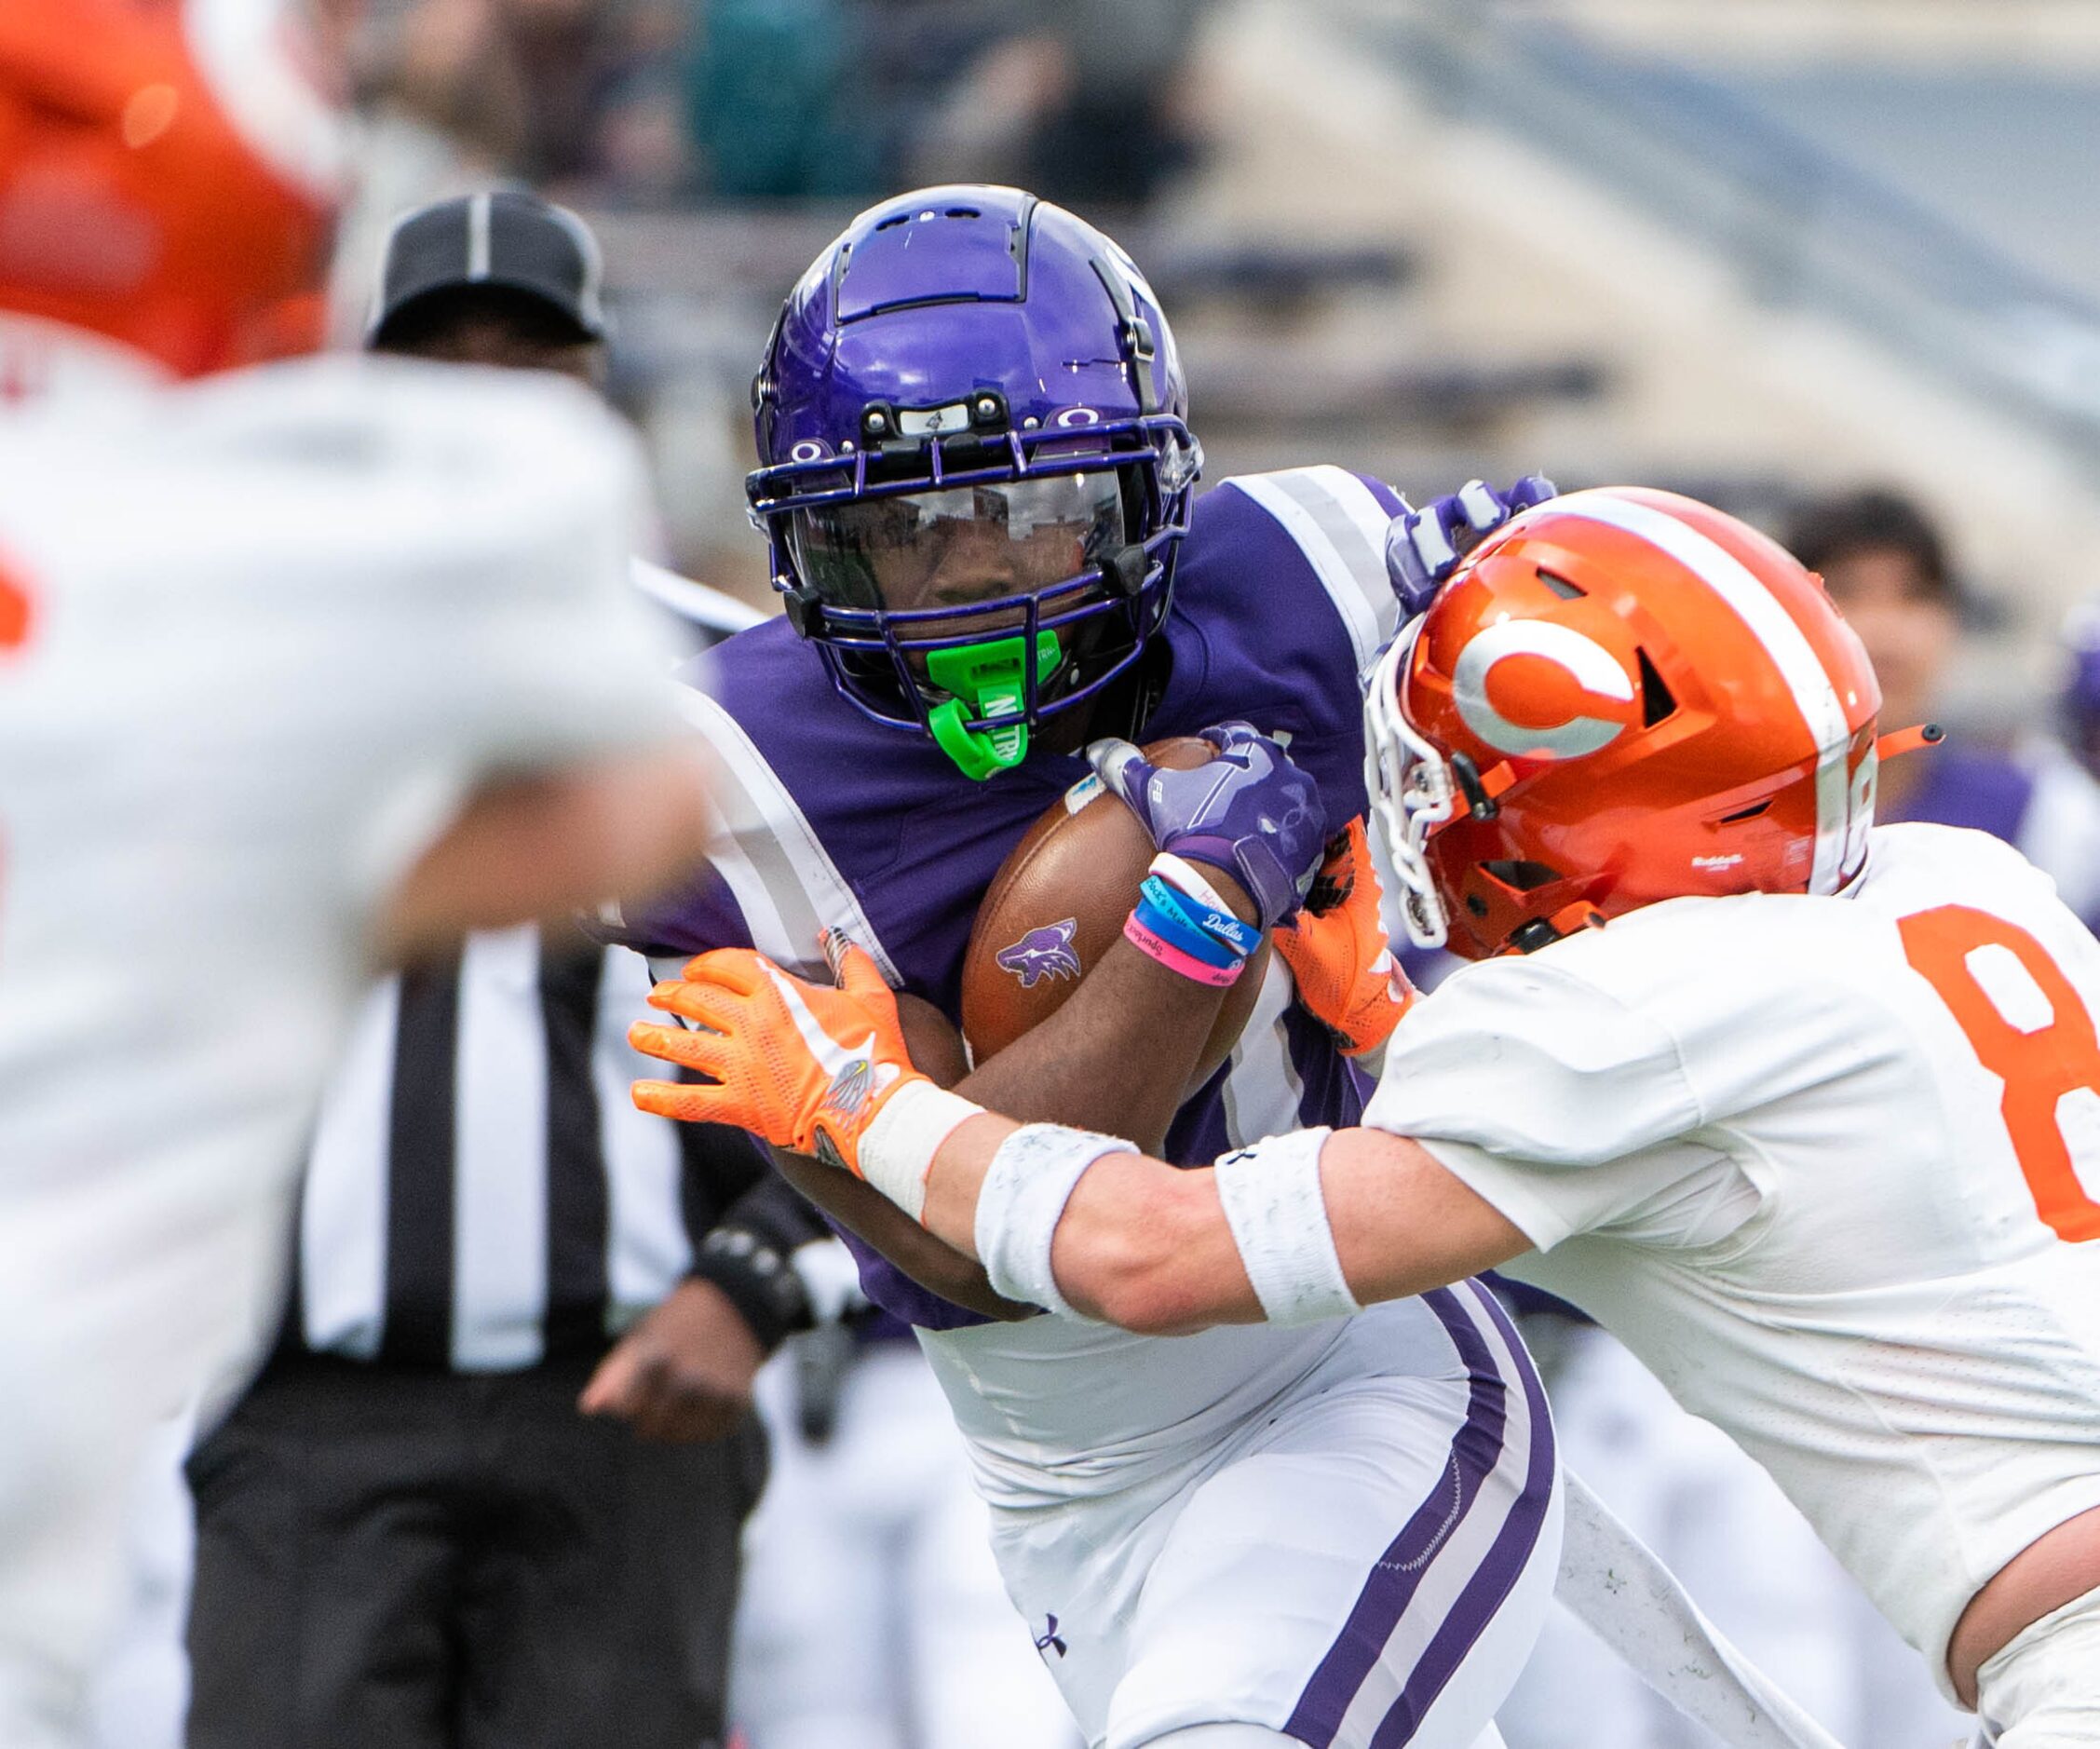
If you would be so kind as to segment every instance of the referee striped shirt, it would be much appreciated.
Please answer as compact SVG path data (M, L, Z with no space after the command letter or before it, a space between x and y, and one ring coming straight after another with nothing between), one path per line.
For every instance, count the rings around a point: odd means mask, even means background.
M458 957L390 979L368 996L345 1060L324 1101L308 1164L298 1229L298 1347L369 1361L472 1371L513 1369L598 1349L689 1273L705 1235L765 1170L750 1140L735 1132L674 1124L634 1109L627 1086L651 1068L624 1039L651 985L646 964L624 949L549 948L530 927L470 937Z

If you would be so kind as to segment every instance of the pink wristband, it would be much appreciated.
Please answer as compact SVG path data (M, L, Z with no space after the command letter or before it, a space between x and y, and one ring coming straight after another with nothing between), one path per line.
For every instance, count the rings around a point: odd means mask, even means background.
M1228 967L1215 967L1205 963L1172 945L1140 922L1134 912L1127 919L1123 930L1124 938L1146 955L1172 970L1199 983L1214 987L1226 987L1236 982L1243 969L1245 961L1238 961Z

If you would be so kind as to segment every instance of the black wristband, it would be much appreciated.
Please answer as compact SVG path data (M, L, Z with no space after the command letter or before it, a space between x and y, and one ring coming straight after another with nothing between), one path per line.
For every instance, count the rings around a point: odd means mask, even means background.
M787 1335L810 1328L815 1321L806 1293L788 1256L767 1241L739 1227L716 1227L706 1235L694 1260L691 1274L716 1284L732 1302L765 1351L771 1352Z

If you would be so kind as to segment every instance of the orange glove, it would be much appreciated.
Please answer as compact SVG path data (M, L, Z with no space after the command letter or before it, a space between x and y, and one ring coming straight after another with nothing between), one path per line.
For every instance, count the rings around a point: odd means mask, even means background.
M906 1086L927 1080L909 1061L894 998L874 959L859 946L830 938L841 985L831 989L791 976L752 949L718 949L687 961L680 980L657 983L648 998L651 1006L698 1023L706 1031L643 1021L630 1027L629 1041L642 1052L698 1071L711 1079L703 1083L644 1080L633 1083L632 1101L644 1111L685 1121L723 1123L751 1131L767 1141L860 1173L859 1145L876 1115Z
M1418 994L1391 955L1381 916L1381 892L1361 816L1330 840L1311 890L1294 920L1273 930L1274 946L1293 973L1299 1004L1329 1028L1344 1055L1359 1058L1382 1047Z

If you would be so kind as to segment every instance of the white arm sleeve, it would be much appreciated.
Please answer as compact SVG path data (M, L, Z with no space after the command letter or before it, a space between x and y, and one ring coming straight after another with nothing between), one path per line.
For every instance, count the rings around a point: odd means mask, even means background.
M1242 1265L1268 1322L1282 1324L1307 1323L1362 1311L1341 1268L1324 1200L1320 1155L1332 1130L1322 1127L1272 1137L1225 1155L1214 1165L1214 1184Z

